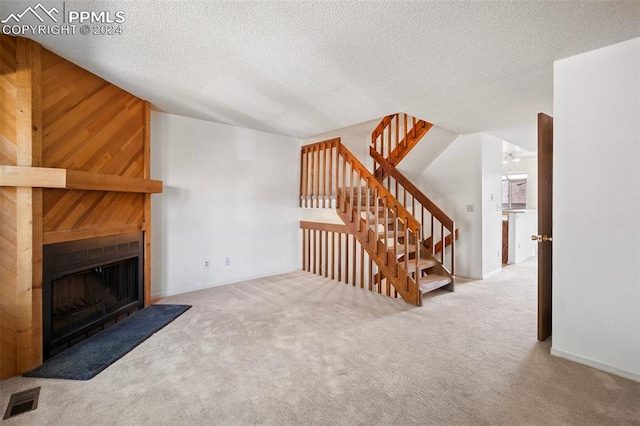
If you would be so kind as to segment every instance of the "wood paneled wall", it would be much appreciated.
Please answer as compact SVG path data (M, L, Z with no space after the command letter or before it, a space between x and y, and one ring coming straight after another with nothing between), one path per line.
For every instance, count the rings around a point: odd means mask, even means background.
M26 39L0 35L0 94L1 98L0 165L58 168L133 178L150 179L149 104L125 91ZM145 246L150 250L150 195L142 193L20 187L0 187L0 216L3 222L0 243L0 378L6 378L29 370L42 363L41 297L42 277L41 252L44 244L145 230ZM150 286L150 251L145 256L145 304L149 304Z
M18 312L16 283L17 265L16 258L17 254L16 221L17 216L16 207L16 196L17 188L11 187L0 187L0 219L1 223L0 242L0 378L8 377L16 374L16 365L17 341L16 329ZM17 165L17 143L16 116L17 110L16 39L0 35L0 163L6 165Z
M42 55L42 107L43 122L42 155L44 167L63 168L139 178L144 177L145 162L144 157L145 102L140 99L44 49ZM57 242L77 239L76 236L93 236L120 227L140 228L144 220L144 194L56 189L45 189L43 230L45 242Z

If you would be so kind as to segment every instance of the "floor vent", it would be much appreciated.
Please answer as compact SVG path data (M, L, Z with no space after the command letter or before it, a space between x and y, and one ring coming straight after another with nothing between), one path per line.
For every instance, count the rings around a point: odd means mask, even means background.
M31 389L11 395L10 400L4 415L3 420L16 416L23 413L35 410L37 407L40 389L40 387Z

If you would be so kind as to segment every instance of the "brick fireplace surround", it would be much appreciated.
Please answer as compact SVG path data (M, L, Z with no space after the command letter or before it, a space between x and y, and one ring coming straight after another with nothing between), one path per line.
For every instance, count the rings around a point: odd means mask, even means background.
M144 304L149 305L151 253L150 249L151 211L150 194L162 192L162 182L150 180L150 107L148 103L79 67L28 39L0 34L0 379L18 375L40 365L43 359L42 254L44 245L142 231L144 236Z

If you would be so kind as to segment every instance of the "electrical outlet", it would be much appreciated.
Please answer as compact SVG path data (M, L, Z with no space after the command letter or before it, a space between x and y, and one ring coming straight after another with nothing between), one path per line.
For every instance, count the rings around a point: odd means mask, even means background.
M209 260L205 260L204 265L205 269L208 269L210 265L210 264Z
M228 257L226 257L225 260L225 266L230 266L231 264L231 259Z

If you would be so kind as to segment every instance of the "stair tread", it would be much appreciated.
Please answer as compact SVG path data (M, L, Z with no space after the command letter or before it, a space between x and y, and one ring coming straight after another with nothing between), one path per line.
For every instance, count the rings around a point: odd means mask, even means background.
M448 285L452 281L450 277L436 274L431 274L420 278L418 281L419 287L422 294L432 291L444 286Z
M438 264L437 262L431 259L421 258L418 262L418 266L419 270L422 270L430 268ZM415 271L416 267L414 259L410 259L407 268L407 272L412 273ZM404 268L405 262L399 262L399 265Z

